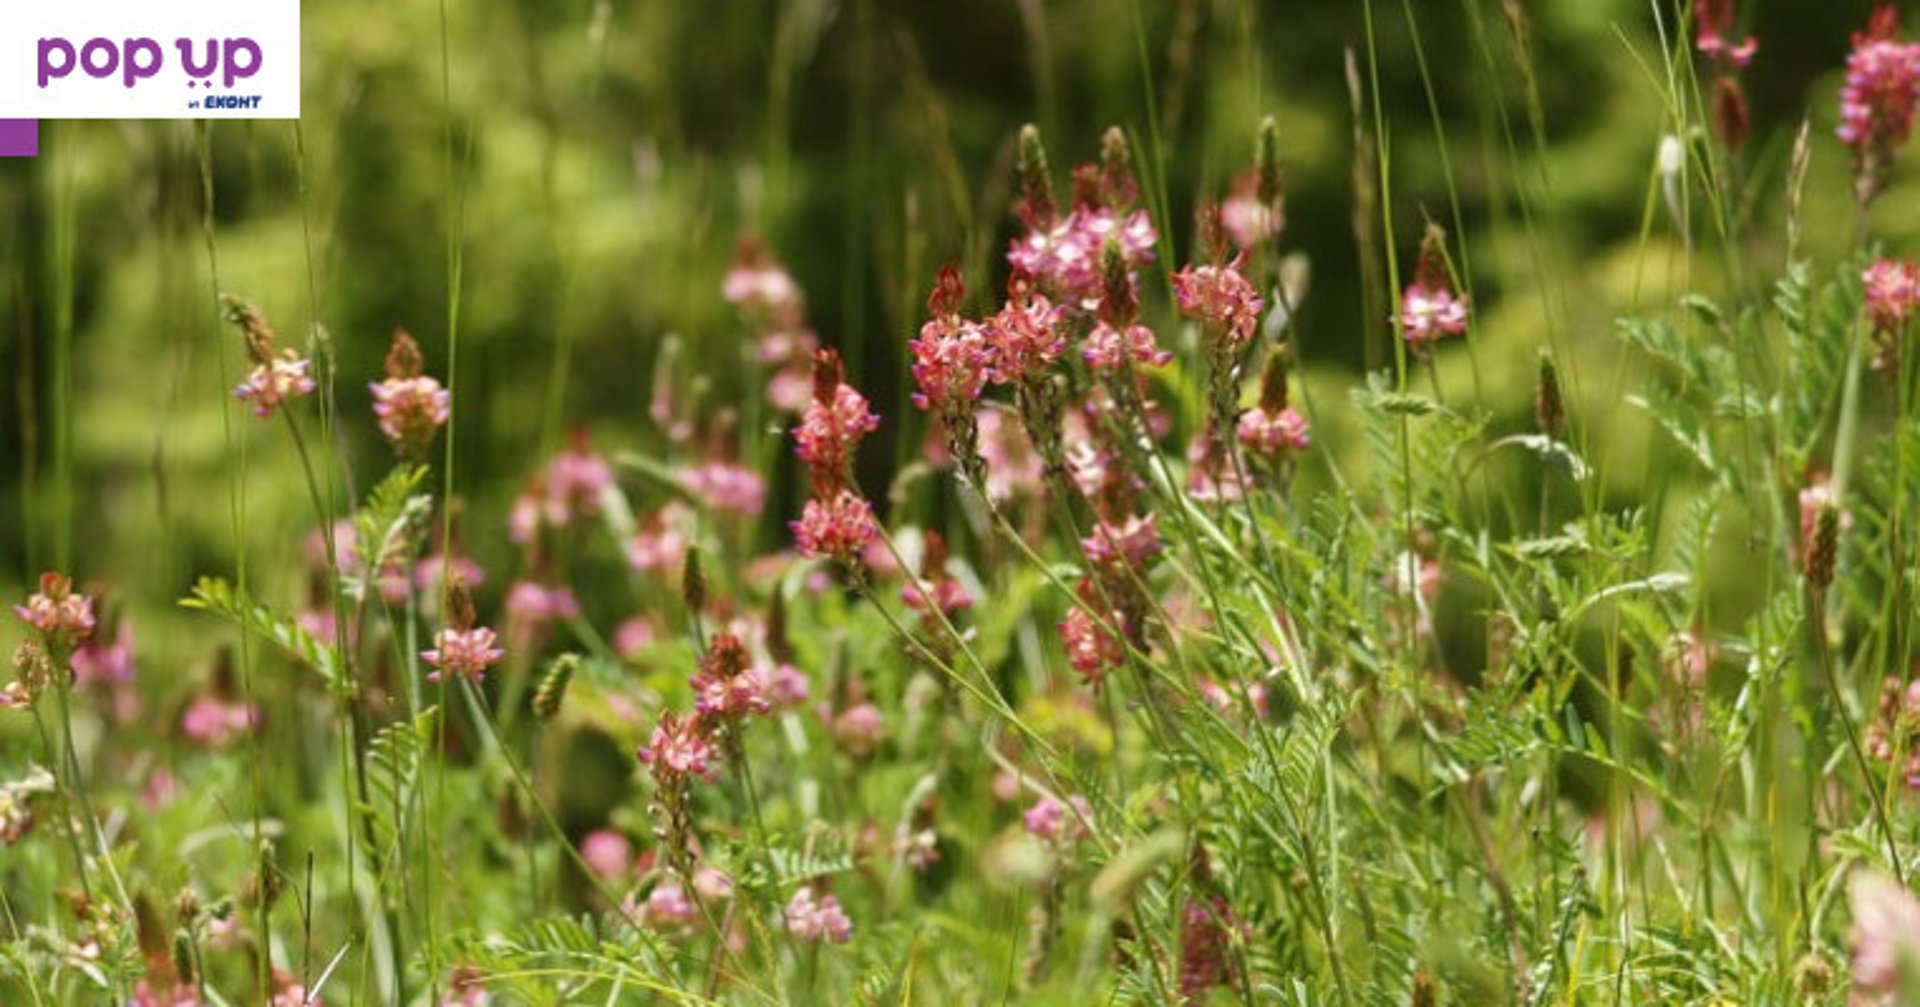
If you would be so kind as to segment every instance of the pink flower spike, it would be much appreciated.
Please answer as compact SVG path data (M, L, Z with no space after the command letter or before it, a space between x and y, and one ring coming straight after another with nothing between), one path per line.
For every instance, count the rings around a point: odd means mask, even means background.
M1082 354L1095 371L1109 371L1118 369L1129 359L1138 364L1153 367L1164 366L1172 360L1173 354L1160 348L1151 329L1141 325L1130 325L1122 332L1102 321L1095 326L1086 339Z
M311 361L301 357L292 350L282 350L281 355L254 367L247 376L235 389L234 394L237 399L249 403L255 416L263 420L271 417L275 409L288 399L311 394L317 386L310 374Z
M845 944L852 938L852 924L835 896L829 894L816 899L811 886L802 886L789 901L784 912L786 927L795 937L803 941Z
M639 761L652 767L656 779L668 776L711 778L716 769L716 753L697 715L682 717L670 710L662 713L648 744L637 751Z
M1405 339L1409 346L1419 350L1446 336L1461 337L1467 333L1467 309L1465 301L1443 286L1433 287L1417 283L1408 287L1403 294L1400 317Z
M446 675L465 675L477 683L484 675L486 671L505 656L505 651L496 646L497 639L494 630L484 627L469 629L442 629L435 637L435 647L422 652L422 659L436 669L425 677L431 682L438 682Z
M57 647L72 646L92 636L97 626L93 598L73 592L70 578L48 571L41 576L38 592L30 596L25 604L13 607L17 616L35 628L50 645Z
M1241 273L1238 258L1232 264L1189 266L1174 274L1172 282L1179 309L1183 314L1215 327L1225 336L1230 347L1237 349L1245 347L1256 333L1265 302Z
M829 500L810 500L806 505L801 519L790 526L800 553L808 558L831 558L843 563L853 563L876 533L872 510L867 501L850 490L843 489Z
M1243 447L1256 454L1268 457L1278 457L1289 451L1303 450L1310 446L1307 421L1295 410L1287 406L1274 413L1262 408L1252 409L1241 415L1237 429L1238 438Z

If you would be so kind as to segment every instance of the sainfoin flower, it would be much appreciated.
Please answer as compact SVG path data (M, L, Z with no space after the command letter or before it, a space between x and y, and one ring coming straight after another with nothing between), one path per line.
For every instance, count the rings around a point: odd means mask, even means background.
M1841 97L1841 122L1836 132L1840 140L1856 151L1856 196L1863 202L1871 201L1879 192L1889 160L1910 135L1916 103L1920 103L1920 45L1894 41L1899 27L1899 12L1891 5L1883 5L1874 12L1867 31L1855 34Z
M1043 796L1023 814L1023 823L1029 833L1047 843L1068 843L1085 837L1089 834L1087 824L1092 818L1092 808L1083 796L1073 795L1066 804L1051 796Z
M697 715L683 717L671 711L666 711L661 714L648 744L637 751L639 761L652 767L656 777L669 776L682 778L694 776L709 777L715 772L717 753Z
M422 652L422 660L437 669L426 676L429 682L438 682L445 675L465 676L477 682L484 676L485 672L505 656L504 650L496 646L497 638L493 630L486 627L459 629L449 627L440 631L435 637L435 647Z
M766 675L762 670L750 665L750 657L739 638L728 632L714 635L700 670L690 681L696 697L696 709L701 716L736 721L752 715L769 713L773 706Z
M1878 259L1862 272L1865 310L1877 333L1898 334L1905 331L1920 303L1920 269L1912 260Z
M1017 385L1042 378L1064 352L1066 340L1060 328L1062 310L1034 291L1032 278L1017 270L1009 285L1009 299L1003 307L986 325L985 334L991 361L991 378L995 383Z
M786 927L797 939L812 942L848 943L852 935L852 924L835 896L828 894L816 898L811 886L802 886L795 893L785 908L784 914Z
M841 748L850 754L859 757L869 755L877 749L885 734L885 719L879 708L871 702L860 702L841 712L833 718L831 726L834 738Z
M260 716L258 709L251 704L209 695L196 698L188 706L181 718L181 732L190 741L209 748L224 748L236 738L259 724Z
M1089 614L1080 608L1073 608L1066 616L1059 628L1070 666L1089 683L1097 683L1111 670L1119 668L1125 661L1125 647ZM1118 626L1120 620L1119 613L1109 613L1108 621Z
M794 432L798 456L811 470L816 492L823 495L843 485L859 441L879 428L879 416L872 412L865 397L845 382L839 355L831 350L822 350L815 353L814 394Z
M1879 874L1862 871L1854 876L1850 886L1850 902L1853 916L1851 962L1854 1002L1865 1007L1888 1007L1908 1003L1900 994L1913 992L1920 983L1920 899L1891 879Z
M1213 327L1234 350L1245 347L1256 333L1265 301L1240 272L1240 259L1233 262L1215 265L1188 266L1173 275L1172 283L1179 311Z
M1696 49L1715 63L1729 64L1733 67L1745 67L1750 64L1759 44L1752 36L1738 42L1731 41L1728 36L1732 33L1735 14L1735 0L1696 0L1694 7L1696 26Z
M423 362L418 345L404 329L396 330L393 343L386 359L386 379L371 385L373 408L383 435L403 459L421 459L435 434L450 418L451 396L438 380L422 373Z
M1147 366L1160 367L1171 361L1172 352L1160 348L1152 330L1142 325L1130 325L1120 329L1101 321L1095 325L1085 341L1083 354L1090 367L1098 371L1109 371L1119 369L1128 361Z
M288 399L311 394L317 386L310 373L311 361L286 348L277 355L256 365L234 391L235 398L249 404L254 415L261 419L270 418L276 408Z
M909 347L913 356L912 373L919 389L911 397L916 407L934 412L971 411L982 393L992 370L994 357L989 348L986 329L976 322L955 317L930 320L922 329L920 338L910 342Z
M1445 336L1464 337L1467 325L1467 313L1465 301L1457 297L1446 286L1430 287L1420 282L1407 287L1402 297L1400 317L1406 342L1412 347L1423 348Z
M70 646L86 639L92 635L97 626L93 598L72 591L71 579L57 573L47 572L40 577L39 590L28 598L25 604L13 607L16 615L35 629L50 644L57 646Z
M1242 414L1238 422L1237 434L1241 445L1249 451L1267 457L1278 457L1291 450L1303 450L1310 446L1307 421L1292 407L1284 407L1273 413L1262 407L1256 407Z
M687 470L682 477L688 489L715 511L745 517L756 517L762 510L766 494L765 483L756 472L738 465L715 461Z
M790 524L799 552L808 558L831 558L847 564L855 560L876 533L871 504L851 490L843 489L830 498L810 500L805 506L801 519Z
M1163 544L1158 534L1153 514L1142 516L1132 516L1121 522L1101 521L1081 543L1089 562L1096 566L1118 570L1123 568L1142 569L1162 552Z

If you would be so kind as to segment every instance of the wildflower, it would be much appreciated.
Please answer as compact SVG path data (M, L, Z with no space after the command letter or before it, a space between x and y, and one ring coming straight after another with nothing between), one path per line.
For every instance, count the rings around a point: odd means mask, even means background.
M1164 366L1172 360L1173 355L1171 351L1161 349L1152 330L1143 325L1129 325L1120 330L1102 321L1092 329L1085 342L1083 354L1089 365L1097 371L1113 371L1121 369L1129 362L1155 367Z
M1811 583L1823 587L1831 583L1837 551L1839 534L1851 528L1851 516L1839 509L1837 492L1824 474L1815 473L1799 494L1799 555L1801 570Z
M440 1007L490 1007L493 1001L484 986L484 974L476 966L462 965L452 970L448 980L447 992L440 1002Z
M871 504L850 489L843 489L831 498L810 500L805 506L801 519L790 524L800 554L812 558L830 558L851 566L876 532Z
M1855 875L1849 891L1854 923L1851 934L1851 968L1855 1003L1885 1007L1907 1002L1900 998L1920 985L1920 900L1892 880L1877 874L1863 872Z
M950 554L944 539L938 532L930 530L926 534L920 579L910 578L902 589L903 601L908 607L921 612L929 612L933 608L950 615L971 606L973 600L959 580L945 573ZM923 581L931 587L930 591L921 585Z
M749 655L738 637L730 633L720 633L713 637L700 670L690 681L695 694L698 715L724 721L736 722L748 716L770 712L772 705L767 679L761 670L749 665Z
M632 844L625 835L613 829L603 828L592 832L582 839L579 849L582 858L594 872L602 878L610 880L625 876L633 867L633 851Z
M1452 293L1445 263L1444 233L1436 226L1431 226L1422 242L1417 263L1415 281L1403 292L1399 316L1403 336L1409 347L1417 351L1424 351L1442 337L1460 337L1465 336L1468 322L1466 300Z
M1892 155L1910 136L1916 103L1920 98L1920 45L1898 43L1894 38L1899 28L1899 12L1890 3L1875 10L1867 31L1854 33L1841 100L1841 123L1836 132L1841 141L1855 150L1856 171L1855 196L1863 203L1871 202L1880 191Z
M650 928L663 931L675 931L692 925L698 920L698 908L681 884L672 880L661 880L649 893L645 904L636 915L642 923Z
M1873 326L1873 336L1878 348L1874 362L1876 369L1891 370L1898 359L1899 338L1907 333L1920 302L1920 267L1912 260L1878 259L1862 272L1865 311Z
M764 504L766 491L764 482L758 474L746 468L726 462L710 462L685 472L682 478L689 490L716 511L743 517L754 517L760 513Z
M1089 562L1095 566L1114 571L1126 569L1142 570L1165 548L1156 530L1154 515L1143 516L1132 516L1121 522L1101 521L1095 528L1093 534L1082 540L1082 547Z
M1897 678L1890 676L1884 679L1878 706L1878 717L1868 730L1864 745L1865 753L1876 761L1889 764L1899 774L1910 791L1920 795L1920 678L1904 684Z
M286 349L277 356L258 363L235 389L234 394L237 399L250 404L254 415L261 419L270 419L275 408L290 398L311 394L317 386L310 374L311 361L301 357L291 349Z
M185 710L181 722L181 733L190 741L209 749L221 749L230 745L235 738L259 726L262 717L256 705L213 695L204 695L194 699Z
M423 363L419 347L406 330L397 328L386 362L386 380L370 385L374 401L373 408L383 434L402 459L422 460L436 432L449 421L452 396L436 379L422 374Z
M804 302L800 288L791 275L765 248L757 238L749 235L741 238L737 245L733 264L725 276L722 286L722 295L727 301L777 324L796 323L802 312Z
M1084 610L1077 607L1069 611L1059 628L1070 666L1089 684L1097 684L1110 671L1118 668L1124 664L1126 654L1124 646ZM1107 615L1108 622L1117 625L1123 624L1119 613L1112 612Z
M1089 833L1086 822L1091 821L1093 812L1089 803L1082 796L1074 795L1064 804L1051 796L1043 796L1023 814L1024 825L1028 832L1044 842L1057 845L1065 845L1086 837Z
M798 939L811 942L825 941L836 944L846 944L852 937L852 924L835 896L829 894L816 898L811 886L803 886L795 892L784 910L786 928Z
M622 621L615 630L613 646L615 652L624 658L632 658L651 646L655 641L657 634L652 622L645 615L634 615Z
M976 413L979 398L994 370L995 352L989 344L986 327L958 315L965 290L956 266L943 266L927 305L933 317L922 327L920 337L909 344L913 356L912 373L918 389L911 398L916 407L937 414L948 437L948 447L971 486L984 486L985 469L979 453Z
M1735 17L1735 0L1696 0L1694 11L1696 26L1696 49L1716 64L1742 68L1749 65L1757 49L1757 40L1750 36L1738 42L1729 41Z
M860 440L879 428L879 417L869 409L867 399L843 380L843 371L839 355L831 350L820 350L814 357L814 395L794 433L798 456L811 469L816 494L823 496L845 485L854 453Z
M629 564L637 572L669 571L682 567L689 544L688 525L693 521L693 513L683 504L675 500L660 510L643 518L626 548Z
M483 627L463 629L448 627L441 630L436 634L434 647L422 652L422 660L437 669L426 676L428 682L439 682L444 675L467 676L476 683L484 676L485 672L505 656L505 651L496 646L497 638L493 629Z
M85 686L118 686L132 682L135 674L132 624L123 620L118 626L111 643L97 636L88 639L75 648L70 661L76 683Z
M1223 264L1188 266L1173 275L1172 282L1177 303L1182 314L1199 320L1224 339L1227 347L1235 352L1245 347L1255 336L1265 302L1240 272L1244 259L1240 257Z
M716 770L715 751L699 715L682 717L670 710L661 714L648 745L637 750L639 761L652 767L656 779L670 778L711 777Z
M1207 990L1230 982L1228 956L1235 926L1235 918L1224 896L1216 894L1208 898L1189 902L1182 915L1178 984L1183 1004L1199 1004L1205 1001Z
M810 694L810 685L806 676L792 665L787 663L779 663L767 675L767 694L776 708L789 709L805 703Z
M885 734L885 722L881 711L872 702L862 702L849 707L834 718L831 726L834 739L840 747L858 759L870 755L877 749Z
M579 603L571 589L563 585L548 588L536 582L523 580L515 583L509 591L504 604L510 620L516 623L538 625L557 619L569 619L578 617L580 613Z
M1269 201L1260 195L1261 179L1258 170L1244 173L1236 179L1229 196L1220 206L1220 224L1239 249L1254 248L1279 236L1284 229L1286 220L1283 206L1277 197Z
M585 431L575 430L571 436L568 449L550 463L547 478L547 486L551 498L561 506L559 512L569 517L573 514L594 514L599 512L603 496L614 486L613 472L605 459L591 449Z
M1036 291L1032 276L1016 268L1009 282L1007 303L983 328L989 352L991 380L998 384L1018 385L1041 379L1064 353L1066 340L1060 328L1062 310Z
M29 597L24 605L15 605L14 610L18 617L33 627L52 651L62 651L91 637L97 627L92 597L73 592L70 578L53 572L42 573L38 592Z
M1277 457L1291 450L1303 450L1311 445L1306 420L1290 406L1271 413L1262 407L1257 407L1241 415L1237 428L1238 439L1246 449L1258 455Z

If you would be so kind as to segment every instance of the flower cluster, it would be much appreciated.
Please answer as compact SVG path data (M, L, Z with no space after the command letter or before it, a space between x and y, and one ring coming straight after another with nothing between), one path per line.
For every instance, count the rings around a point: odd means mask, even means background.
M1044 795L1023 814L1023 823L1029 833L1044 842L1053 845L1067 845L1089 836L1088 824L1093 816L1091 805L1082 796L1074 795L1064 803L1049 795Z
M828 348L814 354L814 395L794 433L799 458L810 468L814 498L805 505L801 519L789 525L802 556L830 558L851 569L877 530L870 503L851 487L852 460L859 442L878 427L879 417L871 411L864 396L845 382L839 355Z
M672 711L663 711L652 733L650 742L637 751L639 762L651 766L656 780L671 777L711 777L717 772L718 752L698 714L683 717Z
M25 604L13 607L16 615L35 629L50 650L62 652L92 636L97 626L93 598L74 592L69 578L54 572L42 573L38 591L29 597Z
M1889 1007L1906 1002L1900 994L1912 992L1912 977L1920 973L1920 899L1893 880L1877 874L1863 872L1855 875L1849 890L1853 921L1851 944L1852 1001L1860 1007Z
M736 723L752 715L769 713L773 707L768 678L764 670L752 665L750 655L738 637L730 633L720 633L712 639L698 673L690 680L696 699L696 711L701 718L714 718L724 723Z
M1855 196L1863 203L1871 202L1883 187L1885 174L1895 151L1906 142L1911 132L1916 104L1920 102L1920 44L1898 42L1899 14L1890 3L1875 10L1866 31L1855 33L1841 97L1841 122L1836 132L1840 140L1855 150L1856 171Z
M448 582L445 624L435 635L434 646L422 652L421 659L435 669L425 677L431 682L440 682L445 676L465 677L477 684L491 667L505 657L505 651L497 646L497 636L492 629L477 625L467 581L456 575Z
M1203 323L1236 351L1244 348L1256 334L1265 302L1242 273L1245 257L1236 257L1232 262L1204 265L1190 265L1173 275L1172 282L1177 304L1182 313Z
M402 460L423 461L436 432L449 421L451 409L451 395L436 378L422 374L423 362L418 345L404 329L397 329L387 358L385 380L371 384L374 411L382 433Z
M275 333L257 308L229 295L222 296L224 314L228 321L241 331L253 367L233 392L236 398L249 404L256 418L268 419L282 403L291 398L309 395L315 391L316 384L311 374L311 362L291 349L278 349Z
M1864 745L1866 754L1875 760L1889 765L1901 776L1906 786L1916 794L1920 794L1920 678L1904 683L1893 677L1886 677L1879 700L1878 717L1868 730Z
M523 545L535 542L542 529L567 529L578 519L601 513L604 498L614 485L614 474L606 459L592 449L588 436L583 430L575 430L570 435L567 449L550 461L545 471L533 477L515 501L508 518L510 541Z
M802 886L794 894L785 907L784 918L786 929L800 941L846 944L852 938L852 923L833 894L816 896L811 886Z

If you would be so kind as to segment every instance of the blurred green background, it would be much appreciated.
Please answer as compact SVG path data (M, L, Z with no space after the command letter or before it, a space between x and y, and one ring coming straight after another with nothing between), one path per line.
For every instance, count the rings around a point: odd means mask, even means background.
M1151 180L1164 179L1163 260L1177 266L1192 246L1192 209L1248 167L1260 117L1277 117L1288 186L1287 244L1313 264L1299 339L1321 443L1338 454L1363 452L1343 431L1344 388L1392 358L1384 277L1366 271L1355 225L1356 125L1387 153L1390 231L1375 212L1362 229L1406 271L1425 219L1462 238L1480 320L1470 347L1445 356L1441 382L1457 394L1475 386L1495 425L1525 423L1538 344L1574 358L1574 396L1612 496L1629 498L1668 472L1647 450L1647 425L1613 401L1617 312L1665 309L1684 284L1713 286L1717 236L1699 207L1688 256L1654 161L1660 138L1701 120L1666 97L1690 90L1684 5L1661 0L1299 0L1001 0L961 3L795 0L701 3L526 0L372 3L310 1L304 11L302 122L46 123L41 157L0 167L0 595L16 597L38 570L56 565L142 613L143 664L204 657L209 624L167 613L198 573L231 571L242 543L261 592L285 605L299 598L301 537L312 513L283 436L228 405L243 351L212 307L216 286L259 303L290 344L323 327L339 359L343 447L364 485L386 466L362 379L374 380L396 324L421 338L432 374L447 374L451 253L460 261L457 473L468 547L483 563L508 562L503 517L515 490L576 425L608 451L658 449L645 409L669 334L685 349L671 376L695 414L742 400L752 334L718 292L738 234L758 233L805 286L811 323L891 420L868 455L874 484L921 446L904 400L904 347L937 264L962 261L982 305L1003 283L1016 130L1030 120L1043 127L1060 187L1113 123L1126 129ZM1803 116L1813 121L1808 250L1835 252L1851 239L1847 153L1831 139L1840 66L1869 2L1744 2L1761 53L1746 75L1755 128L1738 170L1751 199L1732 214L1753 234L1778 236L1789 148ZM1876 209L1878 234L1911 235L1916 188L1903 175ZM762 523L769 546L796 505L787 463ZM1351 51L1365 94L1357 125L1346 73ZM1765 263L1782 260L1776 237L1743 238ZM749 445L772 457L777 430L748 430Z

